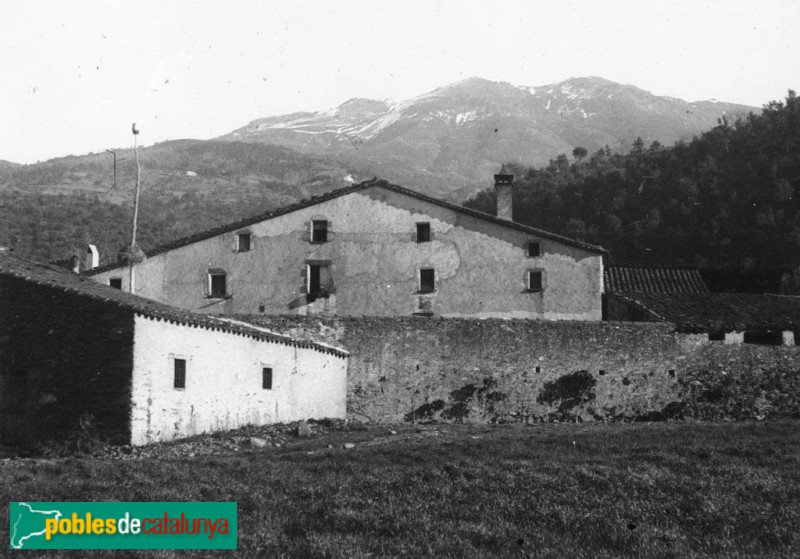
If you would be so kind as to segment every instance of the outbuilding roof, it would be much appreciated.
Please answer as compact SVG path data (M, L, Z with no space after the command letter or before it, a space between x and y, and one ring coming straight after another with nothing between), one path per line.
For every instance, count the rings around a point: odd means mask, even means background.
M178 324L226 332L249 337L260 340L298 347L309 348L343 357L350 354L345 350L324 344L296 339L269 331L261 327L242 322L238 322L184 310L138 296L97 282L89 278L68 272L57 266L38 263L17 257L7 253L0 253L0 277L11 278L51 289L73 294L113 306L130 310L139 315L158 320L163 320Z
M695 333L706 332L756 331L780 331L800 329L800 297L772 294L718 293L615 293L610 296L627 302L654 321L673 323L678 331Z
M661 293L708 293L709 289L704 282L698 269L694 267L666 265L650 265L631 263L614 263L604 266L604 284L606 292L638 292Z
M147 252L146 256L150 257L223 234L236 231L249 226L290 213L373 187L378 187L412 197L459 213L477 218L506 227L522 231L536 236L553 240L591 252L602 254L607 252L604 248L560 235L504 219L442 200L375 178L374 179L339 189L269 212L264 213L232 223L198 233L167 243ZM91 275L122 267L119 263L101 266L85 273Z

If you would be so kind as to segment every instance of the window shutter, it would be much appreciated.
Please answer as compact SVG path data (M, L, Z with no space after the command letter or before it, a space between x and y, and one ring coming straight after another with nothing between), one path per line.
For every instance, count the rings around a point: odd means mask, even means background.
M304 265L301 271L302 285L300 291L301 294L308 294L308 269L309 269L308 265Z
M314 224L310 221L304 223L304 228L303 232L301 236L301 240L305 242L310 242L311 240L311 232L313 225Z
M327 240L328 242L332 241L334 236L333 232L332 223L329 219L327 222Z

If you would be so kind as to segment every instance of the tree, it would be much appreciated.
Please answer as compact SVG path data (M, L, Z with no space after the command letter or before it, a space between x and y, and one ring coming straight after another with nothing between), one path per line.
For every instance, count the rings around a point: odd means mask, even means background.
M572 152L573 155L579 162L583 160L583 158L587 156L588 152L586 148L580 147L575 147Z

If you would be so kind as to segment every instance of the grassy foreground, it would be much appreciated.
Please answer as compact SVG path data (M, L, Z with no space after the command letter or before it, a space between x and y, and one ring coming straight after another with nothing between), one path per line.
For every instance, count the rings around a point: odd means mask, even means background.
M0 527L8 527L8 501L238 501L239 551L104 551L91 556L204 557L208 556L275 557L470 557L493 556L528 557L796 557L800 552L800 421L762 423L492 426L435 426L402 428L394 435L383 427L323 434L275 448L206 456L103 460L96 459L20 460L0 462ZM62 551L60 557L85 557L89 551ZM342 442L356 442L355 448L343 449Z

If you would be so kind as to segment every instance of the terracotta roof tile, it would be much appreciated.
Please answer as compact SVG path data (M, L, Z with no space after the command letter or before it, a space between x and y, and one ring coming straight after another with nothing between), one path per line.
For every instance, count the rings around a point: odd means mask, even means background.
M678 266L652 266L632 264L624 265L612 264L604 267L604 284L606 292L638 292L661 293L708 293L709 290L702 278L698 269L692 267Z

